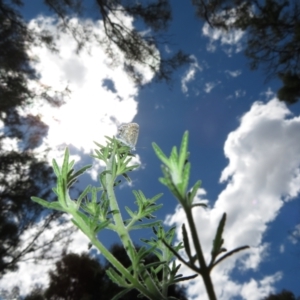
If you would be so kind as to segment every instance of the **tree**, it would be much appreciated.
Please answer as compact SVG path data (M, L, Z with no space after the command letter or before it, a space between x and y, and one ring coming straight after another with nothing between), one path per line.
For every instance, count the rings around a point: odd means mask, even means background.
M282 290L280 293L276 294L271 294L267 297L264 298L264 300L299 300L300 298L300 297L296 298L294 294L291 292L286 290Z
M246 30L247 34L247 43L245 51L245 55L250 59L250 65L251 69L256 69L262 65L268 78L278 77L283 82L283 86L278 92L279 99L288 103L296 103L300 98L300 12L300 3L296 0L267 0L263 1L255 0L229 0L225 1L217 0L191 0L195 6L197 15L208 22L210 26L225 30L238 29Z
M51 223L59 218L61 214L45 212L41 207L32 202L30 198L33 194L37 193L41 196L51 198L51 181L53 178L52 169L43 162L39 161L32 153L12 151L4 153L1 150L0 155L1 159L0 168L0 184L1 188L0 197L0 208L1 212L0 219L0 277L9 271L16 270L19 262L23 260L26 254L37 250L42 247L45 250L39 255L47 257L47 250L51 247L51 243L60 239L70 231L66 228L61 234L54 237L50 244L39 245L38 239L45 229L49 227ZM43 221L36 231L33 236L28 236L26 241L22 241L22 235L33 227L34 229L36 222L43 217Z
M97 259L90 258L88 254L80 254L82 255L72 254L65 254L60 261L56 262L56 270L49 272L50 280L49 287L43 292L39 290L35 290L24 299L27 300L39 299L37 300L48 299L84 300L104 299L110 300L118 293L123 290L111 281L106 274L106 271L111 265L107 262L101 265ZM125 267L130 265L128 257L125 250L119 245L112 245L111 251ZM177 286L172 286L169 290L169 296L176 297L181 300L187 300L183 289L181 289ZM138 298L139 291L133 290L120 298L121 300L145 299L146 297ZM149 256L145 263L147 264L156 260L154 256Z
M146 66L152 70L156 76L156 80L161 80L170 81L173 71L182 65L190 61L189 56L179 51L169 58L164 58L157 50L161 44L165 44L165 38L159 33L166 30L171 20L171 8L168 0L154 0L143 3L132 0L94 0L97 13L94 19L103 21L105 34L105 38L102 39L92 33L92 29L86 26L80 28L69 21L72 16L83 16L87 14L82 0L63 1L51 0L45 0L45 4L56 14L61 21L60 26L61 30L70 32L76 40L78 45L78 52L82 49L87 42L94 38L99 42L99 46L104 47L105 51L112 60L115 63L119 54L115 51L113 46L117 47L125 57L124 68L134 81L139 84L143 82L143 76L136 67L137 63ZM129 27L122 20L124 14L131 17L148 27L144 29L151 29L151 34L145 34Z

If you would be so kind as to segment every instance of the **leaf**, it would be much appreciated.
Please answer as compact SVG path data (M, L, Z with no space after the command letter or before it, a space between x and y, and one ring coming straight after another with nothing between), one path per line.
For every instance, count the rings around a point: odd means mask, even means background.
M131 180L129 176L125 173L124 173L121 175L125 178L127 182L131 183Z
M69 169L68 170L69 164L69 151L67 147L65 150L64 158L63 162L61 175L64 177L66 177L68 173Z
M71 176L70 179L76 178L80 176L82 174L88 169L92 167L92 165L88 165L86 166L85 166L80 169Z
M183 136L181 145L179 155L178 167L179 167L182 171L185 164L188 157L187 148L188 150L188 131L185 131L184 135Z
M108 276L111 280L112 281L118 285L122 287L128 287L129 285L124 278L117 273L114 269L110 267L106 272Z
M192 209L193 208L198 206L206 208L208 207L207 204L203 203L196 203L192 205Z
M50 202L49 207L51 209L57 210L60 211L65 211L65 210L58 201L54 201L56 202Z
M221 247L224 241L222 238L222 236L226 220L226 213L223 213L223 215L219 223L213 243L212 255L215 257L219 254Z
M158 157L164 164L168 166L169 165L169 161L168 159L156 143L154 143L153 141L152 146L155 152Z
M161 221L157 220L159 221L156 221L148 223L135 225L130 227L129 229L132 230L141 229L150 228L154 226L157 226L161 224Z
M108 226L111 222L111 220L107 220L103 222L102 222L96 226L95 230L93 230L97 233Z
M31 197L32 201L33 201L47 208L49 208L49 204L50 204L49 202L38 197L33 197L35 196Z
M246 246L239 247L230 251L221 257L210 266L210 270L211 269L218 264L223 260L228 257L234 254L235 253L245 250L250 248L250 247L246 245Z
M59 167L55 159L53 159L52 162L52 166L55 173L58 178L60 175L61 175Z
M184 168L182 175L182 181L180 185L181 185L181 192L183 198L185 194L188 186L189 178L190 174L190 170L191 166L190 163L187 163Z
M111 300L117 300L119 299L126 294L132 290L132 288L127 288L123 290L113 297Z
M176 146L173 146L171 152L170 158L169 159L169 163L170 161L172 165L175 164L173 165L177 165L178 159L177 149Z
M185 224L183 224L182 227L183 242L184 244L185 250L188 256L190 261L192 260L191 251L189 243L188 235L185 227Z
M127 212L130 216L132 218L134 218L136 215L136 213L132 212L132 211L129 207L125 206L125 208Z
M191 190L188 194L188 199L190 206L193 202L194 198L195 197L197 192L201 185L201 181L199 179L194 185Z

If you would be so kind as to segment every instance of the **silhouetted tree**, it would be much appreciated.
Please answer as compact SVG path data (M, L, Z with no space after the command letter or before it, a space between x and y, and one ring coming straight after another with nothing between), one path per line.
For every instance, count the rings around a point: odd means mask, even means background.
M98 260L89 257L88 254L68 254L63 256L61 260L56 263L56 270L49 272L50 280L49 287L43 292L39 290L36 290L26 297L25 300L40 300L44 299L51 300L61 299L70 300L110 300L123 289L112 283L106 274L106 270L112 266L107 262L101 265ZM130 263L129 259L124 248L119 245L115 245L111 247L111 251L125 267L129 267ZM187 300L184 290L178 286L173 286L169 288L168 295L173 296L181 300ZM121 300L148 299L144 297L138 298L139 292L135 290L133 290L120 298ZM157 260L154 256L150 255L145 261L146 264Z
M197 15L208 22L211 26L225 30L236 29L246 30L247 34L247 45L245 51L246 56L250 59L250 68L255 69L262 65L267 75L267 79L278 76L282 80L283 85L278 94L279 99L290 103L294 103L300 99L300 86L299 82L300 74L300 4L298 0L267 0L263 1L257 0L230 0L226 1L216 0L191 0L196 7Z
M271 294L267 297L263 299L265 300L300 300L300 297L296 298L296 296L291 292L286 290L282 290L280 293L276 294Z
M82 0L62 1L64 0L45 0L44 2L59 18L62 21L60 25L61 30L70 32L78 43L78 52L83 48L85 44L95 38L99 42L99 46L104 47L105 51L113 63L117 62L118 53L115 51L113 46L117 47L125 57L124 68L137 84L142 82L143 76L136 67L136 63L144 65L151 69L156 75L156 79L169 81L174 70L180 66L190 61L189 57L181 51L179 51L169 58L163 57L163 53L158 53L156 49L166 42L164 37L159 33L165 31L171 20L171 9L169 0L154 0L141 2L133 0L115 0L111 1L103 0L97 0L93 1L95 10L94 19L103 21L105 38L100 38L93 33L91 28L87 25L81 27L69 21L71 17L88 15ZM146 25L145 29L151 29L151 33L146 34L135 29L129 28L122 20L122 14L132 17L137 21L141 21L140 25Z
M7 272L16 269L18 264L24 257L27 253L38 250L38 238L43 233L44 229L50 226L51 222L60 216L58 212L45 213L41 206L37 205L30 200L31 195L38 195L42 197L50 198L51 188L53 173L52 169L36 158L29 151L20 153L16 151L12 151L4 153L0 150L0 188L0 212L0 277ZM28 236L26 242L21 241L22 234L31 228L36 226L35 223L43 217L44 219L39 228L33 236ZM51 245L43 245L44 251L43 256L46 255L46 251ZM53 242L63 237L57 235L53 240Z
M280 74L279 72L279 76L283 83L283 87L280 88L278 92L278 98L281 100L286 101L289 103L293 103L297 102L300 97L300 73L298 74L293 74L290 72L286 72L288 73Z

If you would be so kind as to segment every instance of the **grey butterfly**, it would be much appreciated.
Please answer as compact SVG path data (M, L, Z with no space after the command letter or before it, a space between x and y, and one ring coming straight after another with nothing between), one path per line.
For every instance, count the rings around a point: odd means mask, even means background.
M139 131L139 125L136 123L129 123L127 124L123 124L119 126L117 136L116 136L118 140L119 140L127 146L128 146L132 149L130 150L135 150L135 146L137 142Z

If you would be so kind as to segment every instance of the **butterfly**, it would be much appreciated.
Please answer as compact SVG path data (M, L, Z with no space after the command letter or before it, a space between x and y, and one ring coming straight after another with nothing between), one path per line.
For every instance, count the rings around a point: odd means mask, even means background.
M139 131L139 125L136 123L129 123L127 124L123 124L119 126L117 136L116 136L119 141L120 141L131 148L131 150L135 150L135 146L137 142Z

